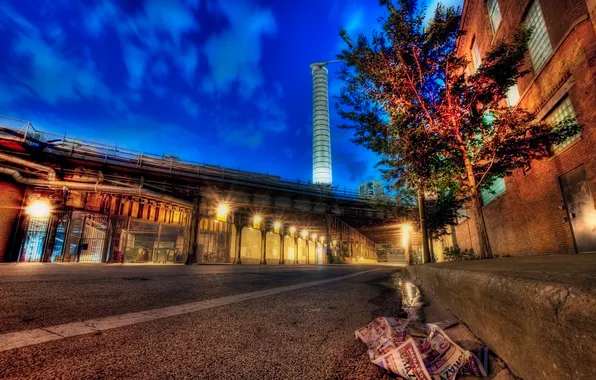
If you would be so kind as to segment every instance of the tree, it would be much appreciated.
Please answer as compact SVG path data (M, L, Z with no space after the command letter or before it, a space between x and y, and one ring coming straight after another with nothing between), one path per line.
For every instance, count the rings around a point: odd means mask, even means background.
M510 39L497 41L474 73L465 70L470 62L456 54L457 38L465 32L459 29L460 9L438 6L433 19L424 26L424 9L418 8L415 0L399 0L395 6L392 0L380 0L381 5L387 9L387 15L379 20L382 30L373 32L371 40L361 34L355 42L342 30L340 34L348 46L337 57L346 63L339 73L344 83L339 98L338 111L348 123L341 126L355 131L354 141L380 154L398 179L402 176L410 182L417 182L419 189L429 185L436 178L448 178L459 183L462 197L468 200L479 239L480 257L487 258L492 256L482 212L481 191L497 179L509 175L532 160L548 157L554 144L558 144L576 133L580 127L572 120L566 120L554 126L535 120L535 114L519 107L513 108L506 105L506 93L526 72L522 70L531 31L517 30Z

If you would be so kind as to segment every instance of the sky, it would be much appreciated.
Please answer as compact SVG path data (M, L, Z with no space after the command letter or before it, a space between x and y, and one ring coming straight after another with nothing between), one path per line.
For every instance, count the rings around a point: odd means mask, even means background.
M312 180L312 81L309 66L314 62L333 60L343 45L338 33L344 27L351 36L371 33L383 11L376 0L101 0L94 1L43 0L5 0L0 8L0 39L3 43L3 57L0 61L0 115L29 120L39 130L150 153L174 155L184 160L276 175L293 180ZM341 86L335 66L329 66L333 185L353 190L363 181L381 178L375 166L379 159L375 154L350 142L351 131L337 128L342 121L335 111L333 95L338 95ZM462 0L447 0L447 5L460 4ZM430 0L429 9L436 7L436 0Z

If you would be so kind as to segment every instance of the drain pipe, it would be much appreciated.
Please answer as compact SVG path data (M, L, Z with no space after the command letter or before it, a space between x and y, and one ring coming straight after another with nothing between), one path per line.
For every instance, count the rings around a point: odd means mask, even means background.
M56 173L54 169L50 167L39 164L23 159L10 155L5 154L0 152L0 160L2 160L17 164L23 166L30 167L30 168L46 172L47 174L47 179L50 181L54 181L56 178Z
M33 186L40 186L55 187L79 190L113 193L142 196L156 200L171 203L188 208L192 208L192 203L170 196L139 187L127 187L107 185L88 183L84 183L69 181L49 180L23 177L20 172L15 169L3 166L0 166L0 173L12 176L14 180L22 184Z

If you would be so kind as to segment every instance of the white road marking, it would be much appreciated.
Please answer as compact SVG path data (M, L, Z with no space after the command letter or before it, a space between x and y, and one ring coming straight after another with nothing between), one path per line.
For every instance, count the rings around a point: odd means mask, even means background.
M339 281L381 269L377 268L347 275L323 280L309 282L252 292L229 296L208 300L119 315L57 325L48 327L9 333L0 335L0 352L29 346L86 334L95 333L102 331L136 324L213 308L290 291Z

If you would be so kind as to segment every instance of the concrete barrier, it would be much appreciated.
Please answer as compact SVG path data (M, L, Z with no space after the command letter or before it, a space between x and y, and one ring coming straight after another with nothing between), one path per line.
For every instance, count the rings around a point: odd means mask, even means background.
M523 270L519 270L515 259L488 260L464 263L447 263L412 266L407 268L409 278L420 286L423 292L431 292L447 308L468 325L470 329L507 363L514 372L526 379L596 379L596 278L593 264L596 260L589 258L590 267L583 267L579 262L569 272L554 259L551 272L545 267L533 267L521 260Z

